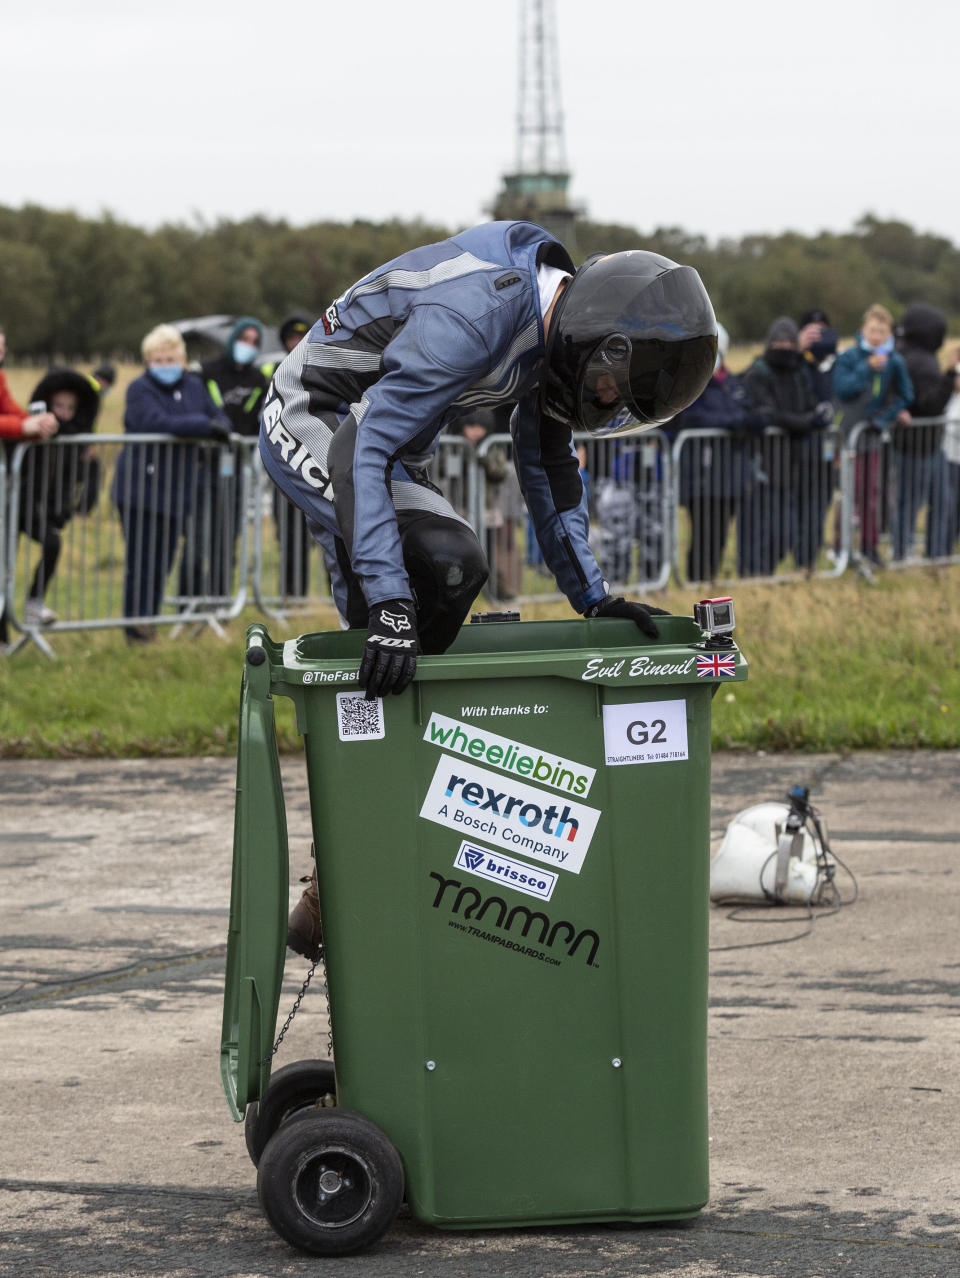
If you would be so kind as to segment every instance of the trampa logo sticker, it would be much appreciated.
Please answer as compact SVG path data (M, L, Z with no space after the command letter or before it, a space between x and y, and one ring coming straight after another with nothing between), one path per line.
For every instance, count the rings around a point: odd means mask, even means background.
M449 926L461 932L503 947L525 956L556 966L560 965L563 953L570 958L581 956L589 967L598 967L597 958L601 939L593 928L579 928L571 921L562 919L555 922L544 912L519 904L512 907L499 895L483 897L477 888L430 871L428 876L438 884L431 906L437 910L445 907L453 917L448 920Z
M484 841L537 860L548 862L574 873L579 873L594 834L600 811L577 801L543 791L464 761L443 756L439 761L420 812L421 817L464 833L483 837Z
M558 875L477 846L464 840L454 861L454 866L478 877L500 883L517 891L549 901L558 880Z
M525 776L542 784L580 796L587 795L595 776L595 769L550 753L545 753L513 740L434 712L430 717L423 739L446 750L476 759L508 772Z

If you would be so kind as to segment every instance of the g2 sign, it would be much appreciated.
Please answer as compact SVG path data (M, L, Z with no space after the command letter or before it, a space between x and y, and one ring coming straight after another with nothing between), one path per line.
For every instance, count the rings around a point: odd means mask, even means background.
M603 706L603 717L605 760L608 766L684 760L689 758L685 700L677 699L670 701L607 705Z

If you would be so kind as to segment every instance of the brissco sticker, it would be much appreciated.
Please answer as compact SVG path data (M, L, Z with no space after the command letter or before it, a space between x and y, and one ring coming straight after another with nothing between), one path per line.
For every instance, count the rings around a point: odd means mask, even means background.
M579 873L601 812L569 797L547 792L444 754L439 761L420 812L421 817L528 857Z

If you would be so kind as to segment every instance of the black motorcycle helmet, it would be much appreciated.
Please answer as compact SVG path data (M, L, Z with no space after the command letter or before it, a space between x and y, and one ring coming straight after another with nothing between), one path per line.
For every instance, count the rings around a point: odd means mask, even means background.
M718 326L709 298L697 272L652 252L636 250L590 257L569 282L557 301L548 332L540 398L542 412L600 437L663 424L699 398L715 368Z

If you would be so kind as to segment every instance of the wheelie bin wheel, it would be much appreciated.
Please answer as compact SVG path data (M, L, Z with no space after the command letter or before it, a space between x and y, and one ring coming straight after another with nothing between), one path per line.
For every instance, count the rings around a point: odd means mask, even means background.
M384 1132L373 1122L354 1111L332 1108L303 1113L278 1129L267 1143L259 1165L257 1185L261 1206L274 1229L293 1246L312 1254L332 1256L354 1252L376 1241L386 1232L400 1208L405 1180L399 1154Z
M276 1130L296 1115L315 1109L336 1106L336 1089L334 1063L325 1059L303 1059L284 1066L271 1076L266 1095L260 1103L254 1102L248 1105L245 1116L245 1138L247 1150L254 1166L258 1166L265 1146Z

